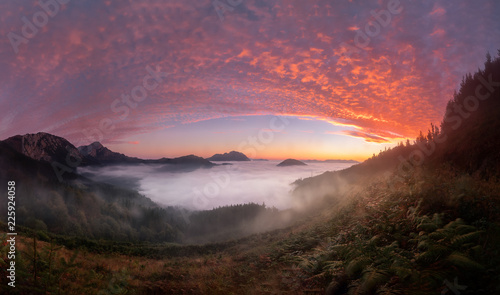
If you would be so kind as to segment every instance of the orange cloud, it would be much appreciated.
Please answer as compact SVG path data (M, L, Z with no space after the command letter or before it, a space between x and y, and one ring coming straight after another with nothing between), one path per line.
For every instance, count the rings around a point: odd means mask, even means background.
M389 143L390 141L385 138L375 135L362 132L358 131L353 131L347 130L342 132L343 134L348 135L354 137L361 138L368 142L381 143Z
M5 117L11 111L17 114L8 126L0 129L0 138L43 130L84 142L87 134L99 129L106 140L120 140L134 134L146 133L170 126L216 118L254 114L291 114L305 118L316 118L357 129L348 134L376 142L403 137L414 137L432 122L437 123L441 120L445 106L465 72L476 70L487 50L494 50L497 45L491 36L500 35L500 28L493 13L498 5L492 2L441 3L435 6L406 1L401 15L393 15L391 23L372 38L367 48L361 49L355 45L356 29L364 30L364 25L372 19L370 11L383 8L376 2L369 3L318 1L314 7L301 1L293 0L285 5L274 1L245 1L234 10L225 12L225 19L222 23L210 4L204 2L124 0L86 3L71 2L36 36L20 46L19 54L15 55L7 38L0 42L0 82L0 109ZM121 121L110 105L142 84L146 66L157 67L171 74L139 103L127 106L129 112L126 119ZM35 5L23 5L13 1L0 2L0 35L6 36L10 31L20 33L22 16L30 16L40 8ZM110 119L115 129L107 133L100 130L100 122ZM343 44L347 44L357 49L348 59ZM426 23L422 26L422 16L426 16Z

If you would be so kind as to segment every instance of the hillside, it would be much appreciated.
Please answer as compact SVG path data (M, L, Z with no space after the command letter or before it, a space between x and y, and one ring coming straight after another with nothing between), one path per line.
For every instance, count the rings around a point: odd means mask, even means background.
M62 181L59 180L51 164L45 160L37 161L13 149L10 144L0 142L0 181L5 182L15 179L17 189L16 210L17 224L54 233L100 239L172 241L176 239L183 222L179 212L173 208L161 208L147 198L134 191L102 183L92 181L73 172L64 173ZM6 202L0 204L0 210L6 211Z
M301 257L309 261L305 269L318 287L325 288L327 294L372 294L376 292L395 294L446 294L451 292L447 283L458 281L463 288L460 294L500 294L500 289L497 283L500 279L499 261L500 229L500 186L498 182L500 159L500 107L500 74L500 58L488 59L483 70L465 76L460 89L449 103L440 128L432 125L427 134L423 133L413 142L402 143L377 155L360 164L338 172L328 172L320 176L296 181L295 197L316 204L323 204L335 198L352 199L352 203L329 221L329 235L332 239L321 248ZM477 93L484 93L484 99L473 99Z

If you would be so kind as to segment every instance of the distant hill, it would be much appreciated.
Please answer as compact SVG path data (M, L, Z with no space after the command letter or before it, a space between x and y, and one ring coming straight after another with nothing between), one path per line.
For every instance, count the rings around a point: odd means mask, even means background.
M207 160L212 161L251 161L246 155L240 152L234 151L230 151L232 152L221 154L216 154L209 158L207 158Z
M100 142L95 142L87 146L80 146L77 150L87 159L86 163L90 165L97 163L101 165L120 164L120 165L127 164L168 164L193 167L211 167L216 165L205 159L194 155L190 155L174 158L164 158L151 160L142 159L134 157L130 157L120 153L114 152L105 147Z
M188 170L193 170L201 167L208 168L217 165L201 157L193 155L187 155L189 156L184 156L176 158L171 159L167 158L163 158L158 160L145 160L145 163L153 163L168 164L178 166L176 170L186 170L182 168L188 168ZM163 166L165 171L171 170L170 168Z
M8 147L14 151L27 157L37 161L47 162L52 164L56 163L60 164L56 169L63 169L63 174L67 174L66 168L74 172L76 166L112 165L145 164L169 164L181 166L187 166L190 168L215 166L215 164L201 157L191 155L174 158L165 158L150 160L142 159L134 157L130 157L120 153L114 152L105 147L99 141L86 146L81 146L77 148L66 139L48 133L40 132L35 134L17 135L6 139L0 142L4 148Z
M292 159L287 159L276 165L280 167L293 166L303 166L308 165L298 160Z
M90 160L89 163L112 164L121 163L119 164L128 163L140 163L144 161L140 159L133 157L129 157L125 155L120 153L114 152L105 147L99 142L95 142L91 144L86 146L82 146L78 147L78 151L86 158Z

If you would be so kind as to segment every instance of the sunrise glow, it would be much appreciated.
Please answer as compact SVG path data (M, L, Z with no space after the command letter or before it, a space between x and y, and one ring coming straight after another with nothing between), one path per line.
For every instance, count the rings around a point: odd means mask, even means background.
M445 108L464 72L476 70L487 51L496 51L495 37L500 31L498 24L490 23L495 14L491 1L469 2L421 2L389 0L366 3L355 1L314 1L314 5L300 1L244 1L231 9L221 10L208 1L72 1L64 5L28 38L22 34L28 31L33 15L45 8L37 4L21 6L17 1L1 2L0 11L21 11L1 14L1 36L0 107L5 113L1 120L0 138L42 131L67 138L76 146L99 141L119 152L147 158L167 157L194 154L204 156L231 150L245 150L256 158L347 159L363 160L383 149L407 138L414 138L420 130L426 131L430 123L439 124ZM259 132L273 138L255 147L244 146L249 137L259 136ZM286 117L291 122L280 131L269 126L272 116Z

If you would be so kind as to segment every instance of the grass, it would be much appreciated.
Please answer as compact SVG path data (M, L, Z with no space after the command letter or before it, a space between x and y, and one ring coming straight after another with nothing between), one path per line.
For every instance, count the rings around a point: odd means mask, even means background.
M155 294L325 294L394 294L437 294L446 290L446 281L452 282L456 279L468 288L461 294L499 294L500 268L499 183L493 179L486 181L445 168L438 170L419 170L404 183L390 184L387 178L381 178L361 187L355 186L342 192L343 199L315 209L291 227L224 243L200 245L109 243L101 241L81 241L68 237L39 234L36 242L37 258L34 262L33 231L26 230L19 238L17 262L19 262L17 294ZM5 276L2 272L2 289L7 290Z

